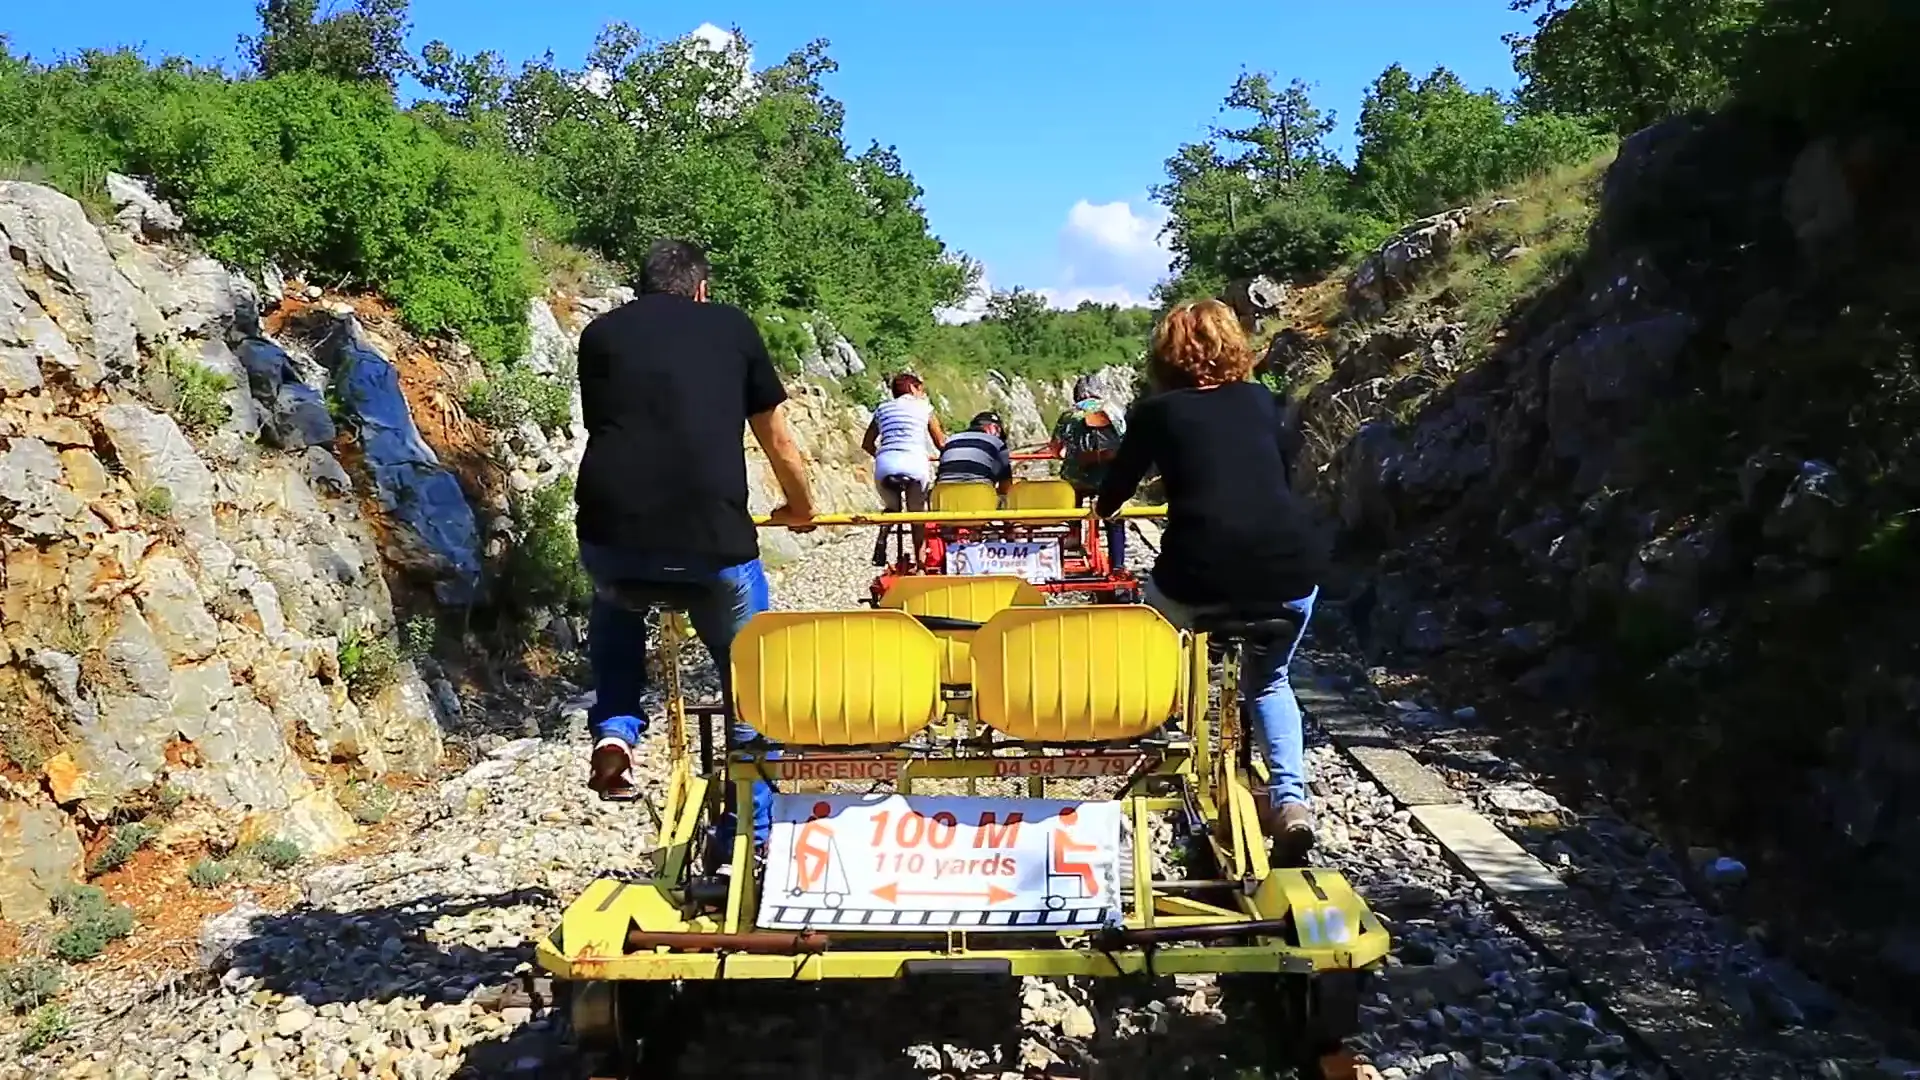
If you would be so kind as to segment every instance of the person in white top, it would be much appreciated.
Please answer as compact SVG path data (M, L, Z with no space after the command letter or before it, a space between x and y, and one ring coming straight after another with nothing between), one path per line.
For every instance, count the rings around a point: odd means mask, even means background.
M923 382L913 373L900 373L891 380L892 399L877 407L864 437L863 448L875 458L874 479L886 511L925 511L933 473L933 457L945 446L946 436L926 394ZM887 541L893 527L884 526L877 540L873 559L876 566L885 566ZM915 525L912 531L916 552L924 542L925 526Z

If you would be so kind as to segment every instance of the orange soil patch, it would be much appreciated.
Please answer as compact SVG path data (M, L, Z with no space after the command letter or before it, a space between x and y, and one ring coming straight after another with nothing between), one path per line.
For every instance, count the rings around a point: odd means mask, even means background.
M270 912L286 911L300 901L300 890L292 881L267 878L240 881L212 890L193 887L186 879L187 870L206 853L197 849L166 851L148 848L137 852L124 866L93 881L114 901L126 904L135 914L135 930L129 937L112 945L88 968L104 972L137 972L149 979L198 966L197 945L203 920L232 909L238 892L248 892L259 906ZM347 848L314 866L365 857L391 850L410 834L388 822L369 828ZM388 785L399 789L424 787L427 782ZM0 936L0 956L5 956L6 938ZM304 863L295 874L313 868ZM6 924L0 922L0 935L6 931Z
M23 940L19 927L0 919L0 961L5 961L19 956L22 950Z
M96 964L115 969L138 969L150 975L197 963L196 947L202 921L232 908L234 886L211 890L197 889L186 881L186 872L204 852L144 849L136 853L124 866L93 881L113 900L127 905L135 914L135 930L129 937L111 945ZM264 881L247 883L247 887L264 907L276 911L293 903L298 891L289 883Z

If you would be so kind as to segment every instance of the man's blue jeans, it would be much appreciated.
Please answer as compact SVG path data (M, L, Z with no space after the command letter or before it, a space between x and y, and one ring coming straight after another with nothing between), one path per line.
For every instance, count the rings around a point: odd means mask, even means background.
M1250 702L1254 730L1269 772L1269 793L1272 806L1307 802L1302 715L1289 681L1289 665L1305 633L1318 593L1317 587L1305 597L1288 603L1285 607L1301 616L1301 633L1283 647L1260 648L1249 644L1242 649L1241 689ZM1160 611L1175 627L1190 628L1195 618L1209 609L1191 608L1163 596L1149 578L1145 591L1145 602Z
M611 737L636 747L647 726L642 697L648 686L647 639L644 615L595 596L589 612L588 653L597 696L588 716L594 741ZM733 716L730 659L731 642L751 617L770 608L769 589L762 564L757 560L714 570L710 602L693 605L688 611L689 621L709 654L719 676L727 715ZM680 580L680 575L666 572L662 567L683 565L689 560L582 544L581 561L595 582ZM770 830L772 789L767 782L756 782L753 793L756 841L764 842ZM736 718L733 724L734 742L743 743L760 738L755 729ZM721 844L731 844L731 817L721 822Z

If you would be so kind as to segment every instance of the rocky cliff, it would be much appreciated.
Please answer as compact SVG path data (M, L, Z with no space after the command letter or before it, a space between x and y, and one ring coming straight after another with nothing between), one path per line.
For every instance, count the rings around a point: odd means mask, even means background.
M1339 522L1343 550L1367 582L1348 607L1375 660L1421 677L1428 704L1474 705L1577 789L1596 770L1662 828L1674 849L1701 853L1693 878L1780 948L1807 949L1829 975L1911 1001L1920 981L1920 841L1911 793L1920 789L1920 626L1911 613L1917 549L1909 522L1920 497L1920 376L1913 337L1920 328L1920 202L1904 179L1920 167L1920 145L1896 130L1807 132L1727 117L1674 119L1627 139L1612 163L1505 200L1420 221L1297 310L1267 359L1295 388L1310 451L1301 482ZM1756 876L1741 892L1704 870L1719 848L1738 850Z
M549 605L524 621L563 647L578 637L559 590L527 590L524 565L550 539L565 556L572 512L564 494L584 445L570 363L580 329L626 297L618 290L538 298L529 309L532 347L517 366L489 377L460 344L411 337L375 298L338 296L271 269L252 280L197 252L172 212L134 180L111 178L116 220L96 226L73 199L32 183L0 182L0 615L0 921L27 925L47 918L55 893L82 878L123 822L164 820L154 847L223 851L247 840L285 839L305 854L326 854L350 844L367 816L348 795L368 784L436 774L452 745L485 725L463 662L481 663L480 644L459 613L506 604ZM817 384L796 383L794 423L825 507L872 506L858 443L866 415ZM755 462L754 508L771 507L778 493L763 462ZM812 539L780 534L768 552L775 562ZM475 419L476 388L487 389L484 424Z

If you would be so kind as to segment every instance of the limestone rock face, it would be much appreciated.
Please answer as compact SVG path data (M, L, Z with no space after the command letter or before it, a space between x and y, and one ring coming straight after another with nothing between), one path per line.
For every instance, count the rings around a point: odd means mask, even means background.
M13 801L0 802L0 919L26 925L48 918L52 896L64 886L79 879L83 853L75 827L59 809Z
M382 633L395 622L376 530L355 500L354 479L331 451L338 436L318 381L325 372L291 353L260 324L255 285L192 247L176 215L134 179L110 177L115 224L95 228L70 198L29 183L0 184L0 293L0 699L31 723L6 741L0 764L29 783L0 782L0 919L37 918L52 890L77 877L82 856L75 820L90 825L162 783L183 792L203 814L294 840L310 855L338 849L358 830L310 765L336 763L366 775L428 775L439 769L445 738L427 681L408 664L360 705L351 700L336 656L343 631ZM225 420L182 426L164 384L177 363L194 363L227 380ZM470 513L456 485L432 514Z

